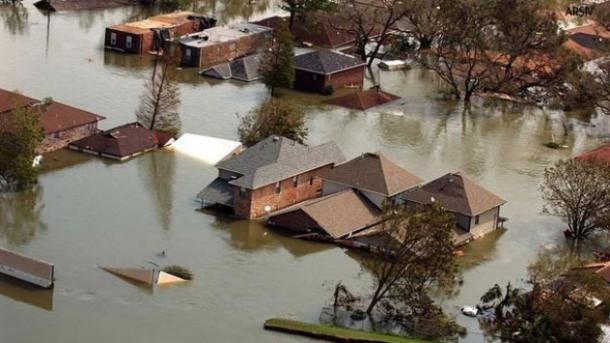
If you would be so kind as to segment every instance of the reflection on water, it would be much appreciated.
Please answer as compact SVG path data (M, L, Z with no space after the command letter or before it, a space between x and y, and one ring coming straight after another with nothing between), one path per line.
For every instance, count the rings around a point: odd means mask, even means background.
M41 220L41 214L44 206L41 201L42 195L42 186L35 186L31 189L17 193L6 193L0 194L0 238L13 246L21 246L26 244L33 240L38 233L46 231L47 227L45 223Z
M144 187L150 192L152 201L154 202L155 213L164 230L170 230L172 219L174 178L175 174L176 156L172 151L167 151L161 150L141 156L137 160L139 172L144 183Z
M53 289L44 289L34 286L22 281L0 274L0 295L13 299L13 300L28 304L47 311L53 311Z
M28 9L20 3L12 4L4 4L0 3L0 19L4 24L6 28L11 34L16 35L20 35L26 33L29 27L28 24L28 20L29 16Z

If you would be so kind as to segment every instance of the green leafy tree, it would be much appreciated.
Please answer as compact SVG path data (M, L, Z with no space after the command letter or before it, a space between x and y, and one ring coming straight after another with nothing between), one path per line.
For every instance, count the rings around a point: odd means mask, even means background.
M181 102L179 88L174 75L175 71L176 57L173 51L166 50L162 55L155 58L154 66L152 72L151 78L145 82L144 91L140 98L141 102L136 114L138 121L145 127L151 130L156 130L175 134L179 132L181 125L180 116L178 110Z
M44 133L40 121L40 106L27 106L17 105L10 115L6 116L6 120L0 122L0 187L12 190L22 190L34 185L37 181L37 169L33 166L33 162L37 154L37 149L44 138Z
M287 101L275 98L271 98L264 102L255 109L242 118L238 131L242 143L248 146L253 145L272 135L283 136L300 143L304 143L307 137L308 131L305 125L305 114L302 109Z
M263 54L260 66L260 71L264 83L270 91L271 96L275 96L277 88L291 88L295 76L294 63L294 49L292 36L285 23L282 21L274 31L274 37L272 47Z
M570 159L557 162L554 166L547 168L544 173L544 180L541 187L542 197L546 202L545 211L559 216L564 219L568 226L566 233L569 237L575 240L585 239L594 232L601 229L610 229L607 225L610 214L610 165L601 161L589 160Z

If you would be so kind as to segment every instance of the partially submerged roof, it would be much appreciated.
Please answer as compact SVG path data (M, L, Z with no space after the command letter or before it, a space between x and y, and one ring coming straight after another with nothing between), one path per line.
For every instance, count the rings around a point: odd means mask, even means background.
M323 179L349 186L353 188L369 191L381 194L385 196L392 196L417 186L424 181L394 163L381 153L366 153L349 161L335 167L323 175Z
M66 130L85 125L95 123L106 118L68 105L53 101L49 104L45 106L41 116L41 124L44 129L46 135Z
M330 104L358 110L364 110L390 102L401 98L400 97L383 91L378 89L371 89L364 91L360 91L328 100L326 103Z
M242 176L229 182L233 185L250 189L254 189L292 177L317 168L342 162L345 157L334 142L312 147L303 145L287 138L279 136L270 136L236 156L217 164L218 168L241 174Z
M232 157L235 154L239 153L242 149L242 145L240 142L208 136L185 133L176 140L170 147L172 149L176 151L203 161L210 164L215 164L226 158Z
M226 206L233 207L234 201L233 188L229 184L227 180L221 178L217 178L202 190L198 193L197 198L205 202L217 204Z
M610 37L610 33L601 26L595 24L591 24L573 28L565 31L568 35L568 39L565 44L566 47L572 50L581 56L586 60L591 60L607 54L605 53Z
M6 112L11 110L15 108L15 107L32 105L39 102L38 100L22 95L16 92L12 92L4 89L0 89L0 113Z
M335 193L321 198L308 201L297 208L287 212L283 212L271 217L270 221L281 220L280 216L292 216L297 219L292 219L291 222L299 224L298 216L303 215L309 217L302 221L303 225L312 225L306 223L315 223L315 228L304 227L300 228L301 230L308 229L317 229L325 231L328 235L336 239L343 237L377 224L381 221L381 211L373 204L368 200L350 189Z
M606 143L590 151L584 153L576 157L577 159L586 160L595 159L597 160L610 162L610 143Z
M153 29L172 28L193 20L196 15L192 12L184 11L179 11L155 16L142 20L133 22L123 23L111 26L110 28L114 30L137 34L149 32Z
M139 153L153 149L163 144L154 132L145 128L138 123L130 123L102 132L93 135L72 143L69 145L80 149L92 151L106 155L119 158L127 157Z
M62 11L81 10L96 9L116 7L129 5L133 5L136 3L132 0L42 0L34 2L34 6L40 9L52 11Z
M220 43L237 40L249 36L265 32L272 32L271 28L251 23L239 23L225 26L218 26L207 29L180 37L179 42L186 46L198 48L215 45Z
M229 62L220 64L207 69L201 72L201 75L218 79L226 80L231 78L236 80L249 82L257 80L261 78L259 71L260 54L252 54Z
M329 50L318 50L298 55L294 59L295 69L326 75L359 67L363 67L366 65L361 60L355 57L345 54Z
M478 185L460 173L449 173L420 187L405 192L404 196L407 200L423 204L431 204L435 202L441 204L448 211L461 214L468 216L475 216L502 205L506 203L506 201Z

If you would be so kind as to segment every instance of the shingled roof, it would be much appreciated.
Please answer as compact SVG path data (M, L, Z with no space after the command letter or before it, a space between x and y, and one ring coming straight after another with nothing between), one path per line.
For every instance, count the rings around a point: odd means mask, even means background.
M363 67L366 65L361 60L355 57L341 53L329 50L319 50L298 55L294 59L295 69L302 70L325 75L331 74L358 67Z
M138 123L130 123L102 132L98 133L75 142L71 143L69 147L88 151L92 151L110 157L121 159L140 153L154 149L165 144L162 140L166 141L167 137L157 137L157 132L146 129Z
M278 226L297 231L304 231L308 229L313 229L322 230L335 239L343 237L377 224L381 221L381 212L377 207L364 197L358 194L352 190L348 189L340 192L331 194L321 198L312 200L298 206L298 208L280 212L269 219L270 222Z
M7 112L13 109L17 106L25 106L32 105L39 102L38 100L22 95L16 92L12 92L4 89L0 89L0 113Z
M259 71L260 54L253 54L229 62L216 65L201 72L201 75L218 79L226 80L231 78L236 80L249 82L257 80L261 78Z
M44 107L44 110L41 115L41 124L46 134L54 133L97 122L97 121L105 119L104 117L67 105L54 101Z
M388 196L392 196L417 186L424 181L394 163L381 153L366 153L353 159L334 168L323 175L324 180L343 184L358 189L370 191Z
M590 151L584 153L576 157L577 159L586 160L591 159L595 159L610 162L610 143L606 143L606 144L600 146Z
M429 204L436 202L440 204L448 211L469 216L476 216L496 207L503 205L507 202L485 189L464 176L460 173L449 173L420 187L410 190L404 194L405 199L422 204Z
M250 189L255 189L321 167L342 162L345 158L336 144L332 142L312 147L306 146L284 137L278 136L271 136L267 138L234 157L216 164L218 168L234 172L243 176L229 182L233 185Z
M401 97L376 89L370 89L365 91L360 91L328 100L326 103L330 104L358 110L364 110L390 102L398 99Z

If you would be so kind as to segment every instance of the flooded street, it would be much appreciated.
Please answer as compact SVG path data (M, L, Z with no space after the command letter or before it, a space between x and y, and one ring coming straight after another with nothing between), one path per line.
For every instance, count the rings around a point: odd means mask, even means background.
M212 212L199 211L194 196L217 175L215 167L170 151L157 151L120 164L66 150L47 155L39 186L27 193L0 195L0 245L56 264L56 284L54 291L27 290L5 278L0 278L0 342L190 342L303 342L302 338L263 331L262 324L269 317L286 317L315 322L331 296L333 287L339 280L354 290L367 290L371 279L362 271L357 255L331 245L293 240L269 230L258 223L228 218ZM534 108L486 108L477 103L470 112L460 104L437 99L436 83L427 72L416 69L404 72L372 72L386 90L404 98L389 105L364 113L319 104L322 97L290 92L286 95L307 106L310 145L335 140L348 159L367 151L384 151L393 161L427 181L451 171L460 171L508 201L501 214L509 219L506 231L493 234L464 248L464 282L457 296L443 301L445 308L470 330L465 342L483 342L476 321L458 314L458 307L475 302L493 283L517 282L525 276L526 267L541 247L564 242L559 219L543 215L539 190L543 169L558 159L567 158L596 146L610 135L610 118L578 118ZM104 27L148 15L135 7L45 15L27 2L17 14L11 6L0 6L0 88L19 91L36 98L48 97L107 117L99 126L104 129L135 120L134 112L151 65L149 56L128 56L103 51ZM195 69L180 70L182 131L237 140L238 115L258 105L268 94L261 83L222 82L199 77ZM101 270L97 266L139 267L152 264L180 264L192 269L195 282L152 291L135 286ZM279 7L271 1L261 1L251 5L241 0L200 1L207 14L215 14L221 23L257 19L279 12ZM566 150L549 150L542 145L554 138L569 146ZM165 249L167 258L156 256ZM564 139L564 126L570 131Z

